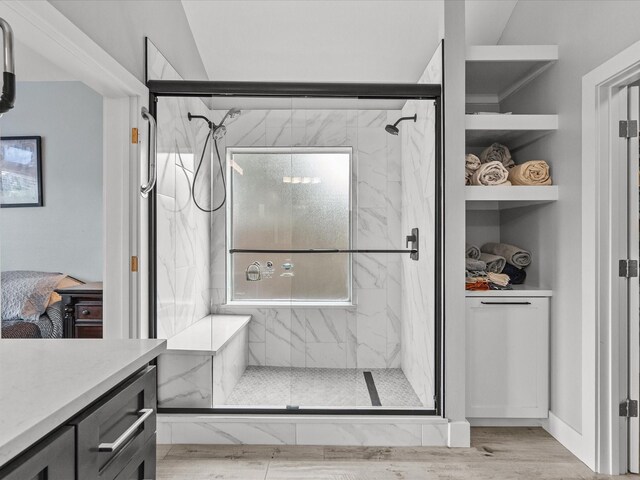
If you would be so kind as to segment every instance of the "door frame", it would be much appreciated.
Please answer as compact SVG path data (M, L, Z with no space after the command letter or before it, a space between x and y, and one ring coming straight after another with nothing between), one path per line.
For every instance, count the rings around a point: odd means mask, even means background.
M12 27L16 39L39 53L103 96L103 240L104 338L133 338L144 335L144 324L138 320L145 317L146 299L145 279L146 269L142 268L135 274L130 271L131 256L136 255L143 261L146 257L147 239L140 239L140 217L146 210L146 201L141 201L137 191L141 174L140 150L145 148L145 140L134 145L131 140L131 127L146 132L146 126L140 116L140 108L148 104L148 88L46 0L0 0L0 14ZM16 62L16 78L20 81L20 58Z
M618 120L626 119L627 105L626 87L640 79L640 42L637 42L587 74L582 79L582 293L582 428L580 433L574 431L567 447L590 467L600 473L617 474L626 472L626 430L620 421L618 406L626 386L627 355L620 355L620 341L626 341L626 329L621 329L621 316L626 314L626 295L617 274L617 260L625 257L620 246L626 243L626 231L621 230L621 222L626 223L626 201L624 205L625 219L620 218L621 200L619 182L624 175L621 169L626 169L627 141L618 137Z

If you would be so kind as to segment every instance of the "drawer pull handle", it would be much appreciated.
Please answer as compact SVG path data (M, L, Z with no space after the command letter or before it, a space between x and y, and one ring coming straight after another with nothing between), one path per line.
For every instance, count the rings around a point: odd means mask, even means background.
M148 409L144 408L146 409L142 409L137 413L142 415L119 437L112 443L103 443L99 444L98 449L99 452L113 452L126 442L137 430L154 411L153 409Z
M84 315L89 315L91 313L90 310L85 309L80 312Z
M481 301L481 304L486 305L531 305L531 302L489 302Z

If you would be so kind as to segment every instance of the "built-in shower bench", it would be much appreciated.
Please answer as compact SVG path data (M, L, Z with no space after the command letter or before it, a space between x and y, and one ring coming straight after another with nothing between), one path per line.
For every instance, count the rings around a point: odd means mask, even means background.
M160 408L179 407L211 408L215 405L223 405L248 365L248 331L251 315L209 315L167 340L167 350L158 359L158 403Z

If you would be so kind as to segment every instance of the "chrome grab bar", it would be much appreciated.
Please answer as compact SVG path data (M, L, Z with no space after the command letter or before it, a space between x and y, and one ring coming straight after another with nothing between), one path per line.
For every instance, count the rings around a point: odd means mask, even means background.
M156 184L157 176L156 160L157 148L157 126L155 118L150 113L146 107L142 107L141 114L143 118L149 122L150 130L150 137L149 142L150 146L149 157L148 181L140 188L142 197L146 199L151 191L152 191Z
M112 443L103 443L99 444L98 449L99 452L113 452L119 448L123 444L130 439L137 430L154 411L153 409L148 409L146 408L141 410L137 413L142 415L124 432Z
M3 34L3 59L4 63L3 82L2 93L0 99L0 115L6 112L14 107L15 99L15 68L13 50L13 33L9 23L0 17L0 28Z

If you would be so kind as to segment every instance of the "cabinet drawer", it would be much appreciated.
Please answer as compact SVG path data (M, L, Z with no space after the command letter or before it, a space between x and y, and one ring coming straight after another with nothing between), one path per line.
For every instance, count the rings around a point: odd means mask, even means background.
M103 308L101 303L87 303L84 302L75 304L75 315L76 321L80 321L84 319L102 319L102 308Z
M548 416L549 315L547 298L533 297L474 297L466 299L466 334L467 338L466 361L466 415L471 418L544 418Z
M79 325L76 324L74 327L74 338L102 338L102 325L85 325L87 324Z
M103 400L73 420L72 424L76 426L78 479L87 480L99 479L114 480L135 456L156 433L156 367L147 367L131 378Z
M75 478L75 440L73 427L64 427L25 452L0 471L0 480L69 480Z
M154 436L146 442L146 444L141 451L137 453L129 463L116 478L115 480L151 480L156 478L156 437Z

